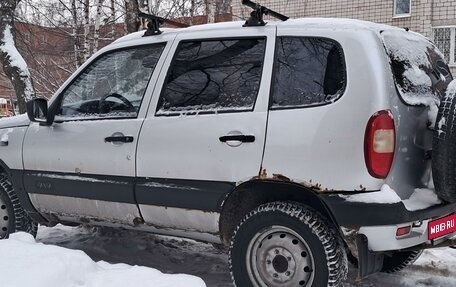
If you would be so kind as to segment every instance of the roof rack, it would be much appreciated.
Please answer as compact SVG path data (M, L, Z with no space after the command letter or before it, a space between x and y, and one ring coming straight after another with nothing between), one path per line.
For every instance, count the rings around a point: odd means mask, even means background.
M266 7L252 1L248 0L242 0L242 4L247 6L253 9L253 10L250 15L250 17L243 26L244 27L259 26L265 26L266 23L264 22L263 17L265 15L269 15L273 17L283 21L288 21L289 17L274 11Z
M147 25L147 29L143 36L143 37L157 35L159 35L163 32L159 29L161 25L166 24L177 27L182 28L189 27L189 25L164 18L158 16L147 14L139 11L138 15L140 18L144 18L149 20L148 24Z

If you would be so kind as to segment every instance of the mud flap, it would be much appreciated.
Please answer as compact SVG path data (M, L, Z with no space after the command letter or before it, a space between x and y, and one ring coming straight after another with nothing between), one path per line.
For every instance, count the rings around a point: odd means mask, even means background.
M367 276L378 272L382 269L383 265L384 255L383 253L378 253L369 251L368 246L368 240L365 235L359 234L356 239L356 242L358 254L358 279L361 279Z

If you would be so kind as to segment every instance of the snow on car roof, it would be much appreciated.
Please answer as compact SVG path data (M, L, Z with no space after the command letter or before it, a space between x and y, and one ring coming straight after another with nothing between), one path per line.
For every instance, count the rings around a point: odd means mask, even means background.
M363 29L376 31L387 30L391 29L394 30L401 30L403 29L383 24L379 24L371 22L360 20L344 18L301 18L299 19L291 19L287 21L281 22L275 22L275 26L276 25L280 27L298 26L304 28L309 28L313 29L317 28L322 29L350 30L356 29L363 30Z
M371 22L353 19L337 18L302 18L298 19L290 19L286 21L267 21L266 26L289 27L298 27L304 29L320 29L343 30L369 30L379 32L382 30L403 30L403 29L383 24L379 24ZM199 31L197 32L232 29L253 29L258 27L242 27L245 22L243 21L234 21L232 22L224 22L208 24L196 25L185 28L161 28L162 34L179 33L192 32ZM144 34L145 30L142 31L131 33L115 41L117 43L142 38Z

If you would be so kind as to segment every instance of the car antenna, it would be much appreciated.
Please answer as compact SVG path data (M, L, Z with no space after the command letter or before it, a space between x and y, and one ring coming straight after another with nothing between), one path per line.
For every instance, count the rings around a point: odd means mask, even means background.
M140 12L139 11L138 16L138 17L148 19L147 29L143 37L157 35L159 35L163 32L159 29L161 25L166 24L177 27L182 28L189 27L189 25L184 23L182 23L164 18L157 16Z
M264 14L265 15L269 15L273 17L283 21L288 21L289 17L274 11L266 7L252 1L248 0L242 0L242 4L247 6L253 9L253 10L250 15L250 17L245 23L242 27L246 27L265 26L266 24L263 19Z

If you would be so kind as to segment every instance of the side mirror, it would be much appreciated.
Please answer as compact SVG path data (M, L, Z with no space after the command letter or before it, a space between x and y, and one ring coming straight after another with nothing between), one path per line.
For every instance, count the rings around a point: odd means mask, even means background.
M51 125L53 121L53 119L48 112L48 103L46 99L42 98L37 98L31 100L26 103L26 107L28 118L29 116L30 121L40 123L40 125Z

